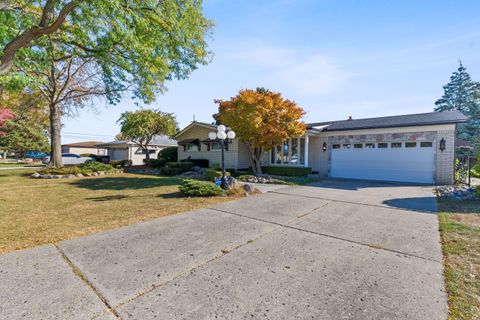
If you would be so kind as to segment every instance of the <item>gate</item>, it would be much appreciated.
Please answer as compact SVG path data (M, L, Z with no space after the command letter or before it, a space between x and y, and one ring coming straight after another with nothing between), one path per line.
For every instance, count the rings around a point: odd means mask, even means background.
M455 183L459 183L469 185L471 185L471 169L475 164L476 160L474 157L468 156L460 156L455 158Z

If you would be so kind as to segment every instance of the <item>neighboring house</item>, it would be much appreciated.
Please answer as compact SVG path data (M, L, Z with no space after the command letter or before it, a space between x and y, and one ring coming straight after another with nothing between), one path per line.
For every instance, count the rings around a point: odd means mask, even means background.
M131 161L132 165L140 165L144 164L144 160L146 157L145 151L137 144L131 141L126 141L119 140L110 142L107 143L103 143L97 146L106 149L110 160L126 160ZM177 146L177 142L175 140L171 139L166 136L156 136L151 142L148 147L151 159L157 159L158 153L164 148L173 146Z
M190 159L205 159L209 160L210 166L221 166L221 147L219 143L210 141L207 134L212 131L216 131L217 126L206 123L194 121L178 133L175 137L178 142L178 160ZM225 168L242 169L248 169L250 165L248 150L244 143L237 139L233 139L225 153Z
M286 140L283 144L266 153L262 159L263 165L276 166L299 166L310 167L324 177L438 184L452 184L454 179L454 156L456 124L468 121L466 117L458 111L447 111L363 119L352 119L308 124L308 130L304 136ZM179 159L192 158L208 159L212 162L221 163L218 149L215 145L206 146L202 141L208 141L208 134L215 126L194 121L177 135ZM226 154L226 167L238 169L249 167L248 151L241 141L235 138Z
M106 155L106 150L107 149L98 147L97 145L105 143L101 141L86 141L82 142L68 144L65 144L61 146L62 153L71 153L80 155L81 154L92 154L99 155L101 156Z

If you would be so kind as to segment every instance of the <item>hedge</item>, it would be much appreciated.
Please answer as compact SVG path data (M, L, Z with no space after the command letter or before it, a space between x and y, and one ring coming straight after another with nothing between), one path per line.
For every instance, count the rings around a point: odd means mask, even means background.
M478 164L474 166L471 170L471 174L473 177L480 178L480 164Z
M204 168L208 168L209 166L209 160L207 159L189 159L191 158L187 159L181 160L181 162L189 162L193 163L194 166L196 166Z
M130 166L132 165L132 161L130 160L110 160L109 163L111 165L118 168L123 167Z
M164 163L171 162L177 162L178 160L178 148L176 147L167 147L159 151L157 158L160 160L164 160L166 162Z
M282 166L264 166L266 167L262 167L262 169L263 173L268 174L282 176L305 176L311 173L312 172L312 168L308 167L304 167Z
M211 182L202 181L189 179L185 179L179 187L180 191L187 196L215 196L223 194L224 190L218 186Z
M167 162L163 159L150 159L149 166L155 168L160 168L165 166Z
M181 174L186 171L190 171L193 166L193 162L169 162L165 164L165 166L160 168L160 173L163 175L172 176Z
M82 174L98 172L102 171L107 172L115 169L110 165L97 162L88 162L90 163L80 164L76 166L72 166L57 168L45 168L38 173L43 174L57 174L61 175L76 174Z
M204 176L206 180L213 181L218 178L221 178L222 174L222 172L214 169L209 168L211 169L206 169L204 172ZM226 171L226 175L229 176L230 174L230 172Z

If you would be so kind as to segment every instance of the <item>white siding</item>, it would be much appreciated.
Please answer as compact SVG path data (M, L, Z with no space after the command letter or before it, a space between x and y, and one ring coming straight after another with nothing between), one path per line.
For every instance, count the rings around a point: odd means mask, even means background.
M184 146L178 145L178 159L181 160L187 159L190 157L192 159L208 159L210 164L211 165L216 164L221 166L221 151L207 151L207 145L201 143L200 151L185 151ZM177 141L188 139L196 139L203 140L208 139L208 133L213 130L199 125L198 126L194 126L180 136L176 137ZM234 139L232 143L229 146L229 150L225 152L225 164L226 168L232 168L239 169L238 160L239 156L238 139Z

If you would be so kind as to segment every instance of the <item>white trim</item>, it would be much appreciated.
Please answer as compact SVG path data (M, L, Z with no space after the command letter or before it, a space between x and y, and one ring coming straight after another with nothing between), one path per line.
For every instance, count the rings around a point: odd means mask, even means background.
M309 136L307 133L305 136L305 154L304 167L308 167L309 163L308 159L309 151Z

